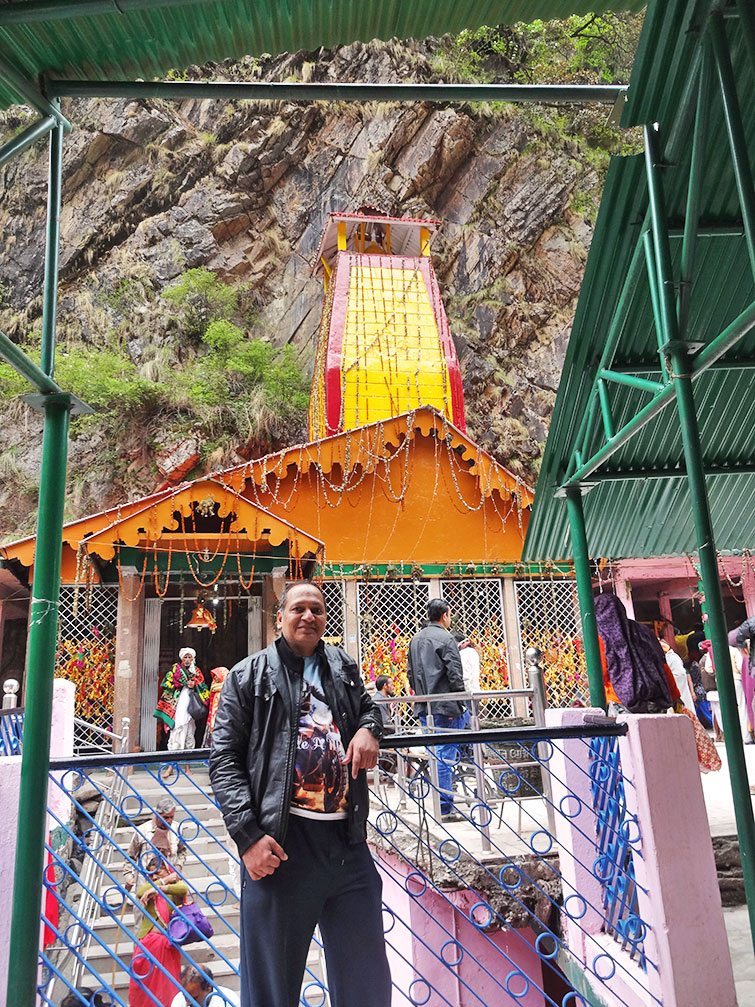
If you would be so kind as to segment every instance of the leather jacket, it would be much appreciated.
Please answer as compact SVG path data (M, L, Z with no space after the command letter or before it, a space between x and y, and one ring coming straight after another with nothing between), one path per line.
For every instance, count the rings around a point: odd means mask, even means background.
M227 676L220 695L213 730L209 764L211 783L229 833L242 854L267 833L283 845L287 831L299 726L299 702L304 661L281 639L235 665ZM382 722L374 703L365 690L357 664L344 650L320 642L317 649L324 692L346 748L359 728L366 727L380 739ZM356 779L349 777L348 838L351 843L365 841L369 799L365 770L360 770Z
M455 638L440 623L431 623L412 638L409 645L407 675L410 686L415 694L420 695L461 692L465 691L460 653ZM430 703L432 715L443 715L455 718L461 715L464 709L462 701L444 700ZM427 703L415 703L413 711L419 716L426 715Z

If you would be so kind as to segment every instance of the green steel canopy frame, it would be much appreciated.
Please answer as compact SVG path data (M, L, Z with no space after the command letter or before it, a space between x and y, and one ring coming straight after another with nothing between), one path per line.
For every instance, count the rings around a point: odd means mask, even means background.
M713 526L720 549L736 551L755 541L755 393L751 374L755 360L755 196L751 160L755 145L755 7L750 0L723 2L672 0L649 8L634 68L623 124L644 127L644 156L614 161L610 167L569 346L523 554L524 560L567 558L570 532L583 622L591 701L606 705L588 555L615 558L698 553L712 641L752 935L755 939L755 828L730 661Z
M0 109L22 102L37 110L41 118L0 148L0 165L49 133L50 159L41 364L35 366L6 335L0 332L0 354L29 379L39 392L28 400L45 414L34 586L30 611L26 711L11 941L13 967L6 987L9 1005L32 1007L35 1001L44 852L52 690L58 611L61 544L69 414L87 409L54 382L60 204L63 138L71 124L61 115L58 98L67 95L194 97L241 97L301 99L481 101L485 100L622 101L622 88L474 86L354 85L256 85L148 83L173 68L244 55L332 45L361 39L420 36L496 24L615 9L641 11L646 0L418 0L412 4L343 0L275 0L254 5L247 0L22 0L0 3ZM688 2L655 0L646 21L644 52L664 51L679 34ZM659 97L652 90L666 87L666 67L649 62L636 74L639 97L649 108L636 121L655 122ZM592 456L584 445L565 489L577 538L581 538L580 570L588 565L579 483L572 478ZM715 224L715 243L736 239L744 227L752 249L752 209ZM661 256L654 288L669 335L668 262ZM621 425L623 419L614 401L612 418L605 386L599 393L603 418ZM591 600L589 571L579 580L587 627ZM657 381L629 382L632 394L669 383L666 370ZM751 15L744 18L750 64L755 49ZM595 669L595 632L586 632L589 667ZM686 359L685 343L669 348L677 363ZM742 189L753 188L748 169L741 169ZM614 202L623 183L608 181ZM621 367L607 358L604 370L621 373ZM674 10L676 19L664 22L665 9ZM750 319L748 315L734 327L739 334ZM643 356L641 369L659 365ZM686 399L694 428L694 410L689 393ZM696 245L694 227L684 247ZM749 904L755 908L755 898L748 887ZM648 136L651 161L655 139ZM685 40L685 51L697 43ZM663 221L662 206L655 215Z

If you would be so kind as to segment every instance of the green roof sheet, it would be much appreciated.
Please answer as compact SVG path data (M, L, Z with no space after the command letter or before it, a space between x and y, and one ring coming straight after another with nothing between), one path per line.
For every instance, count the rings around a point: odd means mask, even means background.
M566 558L572 555L566 507L556 493L564 483L603 350L648 210L648 193L643 156L611 161L566 357L523 554L525 560ZM615 558L686 554L697 549L674 396L666 406L582 483L588 543L592 555ZM649 9L632 78L625 124L657 123L664 146L663 178L677 290L689 175L702 18L699 3L675 0ZM755 329L751 329L733 349L695 380L694 387L716 544L723 552L755 547L755 442ZM703 229L697 242L692 287L688 339L706 345L755 300L755 291L717 78L713 72L699 218ZM610 369L662 382L657 338L643 257L628 287L626 309ZM724 20L751 163L755 149L755 107L751 100L755 76L745 30L735 17ZM608 387L614 430L618 431L651 399L651 393L611 383ZM584 460L606 443L599 408L593 430L582 453Z
M27 0L9 2L0 2L0 56L32 84L45 74L67 79L106 80L162 77L171 69L234 57L316 48L361 40L418 37L495 24L567 17L571 14L610 9L642 10L644 0L445 0L402 2L395 0L290 0L251 4L248 0ZM0 108L22 101L21 95L4 79L0 68Z

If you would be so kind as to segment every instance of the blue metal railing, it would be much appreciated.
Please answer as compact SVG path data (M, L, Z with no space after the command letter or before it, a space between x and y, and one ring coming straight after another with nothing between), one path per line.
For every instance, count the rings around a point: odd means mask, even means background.
M24 708L11 708L13 709L0 711L0 756L7 756L20 755L22 750L24 715Z
M589 1001L565 983L559 964L571 956L600 985L617 973L630 975L630 958L638 958L646 970L657 969L642 944L647 929L637 912L631 857L641 855L639 833L619 794L616 736L626 730L616 727L449 733L388 739L383 746L394 751L392 764L375 773L371 794L370 839L383 880L386 940L393 971L394 1005L516 1004L535 993L545 1007L587 1007ZM173 828L190 851L179 875L216 930L211 939L180 948L181 962L205 970L211 960L216 982L238 988L238 901L240 864L207 784L205 751L54 760L50 780L72 801L73 823L56 816L58 841L50 846L56 880L45 885L55 893L60 921L46 920L56 940L42 953L41 1003L57 1004L68 989L80 984L103 990L115 1006L128 1007L128 983L144 989L147 1002L161 1005L134 962L142 961L159 975L171 970L135 937L142 914L137 896L123 885L125 869L148 874L149 864L132 861L127 850L136 830L147 839L147 850L159 854L148 838L148 824L160 799L169 795L177 808ZM465 742L452 767L452 784L460 821L446 824L435 816L437 785L432 768L436 743ZM555 751L563 753L565 739L578 739L568 759L590 782L594 808L576 799L552 801ZM327 977L316 940L302 989L301 1004L328 1006ZM602 883L603 901L573 890L561 875L568 857ZM595 853L589 858L555 842L553 819L568 821ZM604 930L621 938L613 954L582 921L587 913L599 915ZM111 808L111 829L102 829L89 804L93 796ZM567 945L564 921L579 929L588 960ZM94 917L85 922L77 911L83 894L96 908ZM96 869L79 871L82 858ZM646 1002L661 1004L648 990Z
M603 887L603 904L608 932L624 947L629 949L630 957L636 958L643 970L648 970L644 942L649 928L639 915L637 886L634 869L634 857L637 853L639 833L636 821L627 811L625 791L626 784L622 774L616 738L595 738L590 741L590 769L593 806L596 814L598 847L599 854L593 866L594 872Z

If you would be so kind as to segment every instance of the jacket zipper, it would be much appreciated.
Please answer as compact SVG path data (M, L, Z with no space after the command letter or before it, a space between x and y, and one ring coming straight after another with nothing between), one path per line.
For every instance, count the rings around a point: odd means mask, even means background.
M280 811L280 842L282 846L285 841L290 811L291 789L292 773L295 761L295 746L298 733L298 720L295 724L296 707L294 701L294 692L290 678L288 684L289 688L290 724L289 745L285 781Z

